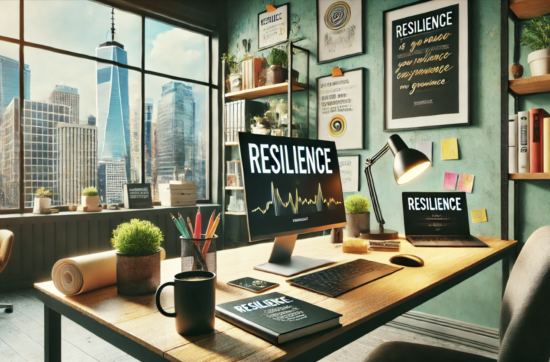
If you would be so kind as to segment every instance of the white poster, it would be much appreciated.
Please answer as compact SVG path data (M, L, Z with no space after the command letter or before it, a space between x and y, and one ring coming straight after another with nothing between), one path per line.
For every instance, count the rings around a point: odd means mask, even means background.
M359 158L358 154L353 156L338 156L339 163L340 175L342 187L343 192L359 192Z
M317 105L318 127L318 139L322 140L335 141L337 150L352 149L363 149L363 103L364 99L363 82L363 68L353 70L345 71L343 76L334 77L330 76L322 77L317 79Z
M318 46L318 63L323 63L363 53L362 4L362 0L348 0L344 1L326 0L317 0L317 24Z
M261 49L286 41L288 38L288 5L281 5L276 10L269 12L263 12L258 15L258 48Z

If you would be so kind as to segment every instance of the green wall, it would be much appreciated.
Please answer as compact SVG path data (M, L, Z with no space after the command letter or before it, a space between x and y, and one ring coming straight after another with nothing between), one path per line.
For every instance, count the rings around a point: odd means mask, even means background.
M500 125L500 0L469 0L470 56L470 92L471 126L417 131L398 132L409 146L414 146L417 141L433 141L433 168L406 186L397 186L393 178L392 166L393 158L389 156L382 158L375 166L373 171L380 202L387 226L403 232L403 225L401 205L401 191L442 191L444 171L469 173L476 175L473 193L467 197L469 209L487 208L488 223L471 224L472 234L483 236L500 236L500 185L499 181L500 167L499 157ZM296 40L298 45L311 51L309 84L311 88L309 101L310 113L310 135L316 135L316 105L315 78L330 74L332 67L338 66L344 70L360 67L366 68L365 101L365 150L341 152L341 154L360 154L362 162L381 148L391 134L383 131L383 74L382 11L415 2L411 0L364 0L365 27L364 33L366 54L317 66L316 45L316 0L290 0L291 39ZM501 281L501 264L499 263L416 309L420 311L480 325L497 328L500 308ZM229 51L241 59L243 54L242 39L252 39L251 53L257 53L257 14L265 9L265 5L272 3L276 6L290 1L256 0L232 0L228 5L228 37ZM460 159L455 161L440 161L440 141L448 138L458 138ZM368 197L367 181L361 178L361 193ZM376 222L373 215L371 222Z

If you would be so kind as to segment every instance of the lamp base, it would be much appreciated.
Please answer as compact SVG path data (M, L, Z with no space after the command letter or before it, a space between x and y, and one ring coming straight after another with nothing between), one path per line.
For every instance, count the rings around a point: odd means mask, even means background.
M379 229L371 230L368 232L361 232L360 237L362 239L383 240L397 239L398 237L398 232L395 230L387 229L383 228L385 229Z

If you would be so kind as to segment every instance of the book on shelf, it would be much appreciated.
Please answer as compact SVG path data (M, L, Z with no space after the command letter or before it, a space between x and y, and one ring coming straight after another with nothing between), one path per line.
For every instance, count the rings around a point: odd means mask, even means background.
M543 171L543 118L548 117L548 113L543 109L538 108L529 110L529 141L530 163L530 173L542 173Z
M254 66L253 67L254 87L255 88L259 87L259 81L260 75L262 72L264 68L264 58L259 57L255 57L253 62Z
M304 301L278 293L270 293L221 304L216 306L216 315L230 323L271 343L277 345L340 325L340 319L342 315Z
M518 173L529 173L530 170L529 167L529 111L523 111L518 113L518 133L517 131L518 139L517 145L518 159Z
M225 103L225 117L226 123L224 132L225 136L225 142L237 142L239 132L246 132L250 130L250 124L249 120L255 116L264 116L264 113L270 108L268 103L250 100L240 100L236 101Z
M545 117L543 120L543 172L546 173L550 173L550 117Z
M518 115L509 115L509 139L508 143L509 151L509 155L508 159L509 163L509 173L517 173L517 164L518 160L517 147L517 134L518 126L517 128Z

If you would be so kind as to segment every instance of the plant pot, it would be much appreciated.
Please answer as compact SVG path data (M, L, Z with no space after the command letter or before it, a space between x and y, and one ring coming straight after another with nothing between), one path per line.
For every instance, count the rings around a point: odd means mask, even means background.
M81 196L81 203L83 207L87 207L89 212L90 211L96 211L101 209L99 205L100 200L98 196Z
M550 74L550 48L546 48L548 49L544 49L532 52L528 56L528 61L530 68L531 72L531 76L539 76L543 75Z
M33 213L38 214L48 213L51 207L51 200L49 197L35 198L34 197Z
M273 65L267 70L266 79L266 85L272 85L281 83L285 82L288 78L288 70L279 65Z
M348 237L359 237L360 233L370 230L370 214L368 211L367 213L353 214L346 213L347 228L346 228Z
M121 295L141 295L154 294L160 283L160 273L161 249L158 249L156 253L145 255L137 255L116 253L117 257L116 267L117 273L117 292Z
M242 89L242 75L239 73L235 73L230 75L231 92L235 92L243 90Z

